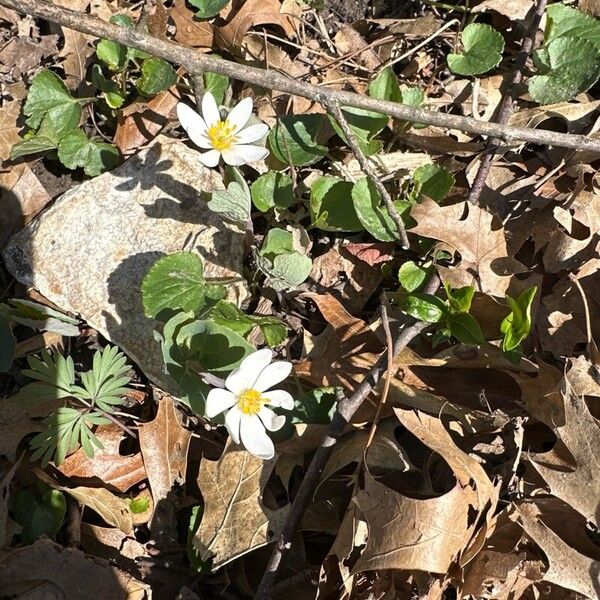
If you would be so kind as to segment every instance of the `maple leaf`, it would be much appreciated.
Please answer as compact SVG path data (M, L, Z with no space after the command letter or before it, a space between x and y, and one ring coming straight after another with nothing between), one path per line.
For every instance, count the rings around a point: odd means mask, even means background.
M464 203L441 207L434 200L427 199L414 207L411 212L411 216L418 224L409 231L413 233L445 242L460 254L461 260L457 266L452 268L438 267L444 282L456 288L470 285L480 292L503 298L508 288L511 275L517 272L524 271L525 267L507 255L507 246L504 229L493 215L479 207Z

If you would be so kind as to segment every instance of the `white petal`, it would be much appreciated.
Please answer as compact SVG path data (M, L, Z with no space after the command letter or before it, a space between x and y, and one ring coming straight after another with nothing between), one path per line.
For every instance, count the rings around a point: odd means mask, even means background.
M211 92L207 92L203 95L202 102L202 113L207 126L209 128L221 120L220 113L216 102L214 97Z
M264 368L254 383L253 388L261 392L267 390L287 378L291 372L292 364L286 361L276 361Z
M207 167L216 167L219 161L220 155L219 151L213 149L207 152L199 154L199 158L200 162Z
M225 417L225 425L227 429L233 440L236 444L240 444L240 425L243 414L237 406L235 406L230 410L229 410Z
M234 133L240 131L247 123L252 113L253 105L252 98L248 97L240 101L229 113L226 120L234 127Z
M239 394L248 389L253 388L255 382L260 372L272 361L272 350L265 348L254 352L241 361L240 366L231 373L228 377L225 384L227 388L236 394Z
M177 108L177 112L178 118L182 126L194 144L202 148L209 148L212 146L206 136L207 128L205 121L199 114L186 104L182 103L178 103Z
M269 153L267 149L259 146L242 144L235 144L230 149L222 151L223 158L226 163L233 166L237 166L258 161L267 157Z
M246 144L250 143L255 142L260 139L267 135L269 128L266 124L255 124L257 125L252 125L243 129L236 134L237 140L236 144Z
M210 391L207 397L206 404L205 413L208 418L211 418L223 412L233 406L237 401L237 399L233 393L225 389L215 388Z
M248 415L242 414L240 425L240 432L242 444L252 454L262 459L267 460L273 458L274 454L274 447L273 443L266 433L264 426L258 416L254 415Z
M287 391L281 390L271 390L262 394L265 399L267 399L267 404L271 406L278 407L288 410L294 409L294 401L292 396Z
M285 423L286 419L283 415L278 416L271 410L263 406L259 411L258 415L266 429L270 431L277 431L283 427Z

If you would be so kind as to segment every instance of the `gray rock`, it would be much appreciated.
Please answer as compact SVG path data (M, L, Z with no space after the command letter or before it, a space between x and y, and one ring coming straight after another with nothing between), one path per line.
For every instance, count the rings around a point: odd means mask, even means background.
M238 282L230 284L230 300L241 303L247 295L247 286L241 275L244 247L244 232L207 209L205 193L224 188L219 173L201 166L197 153L180 142L161 136L149 148L133 157L116 169L73 188L63 195L46 211L12 238L4 253L7 267L18 281L36 289L64 310L80 315L88 324L124 350L150 378L161 383L163 368L159 345L152 337L156 322L145 317L141 301L140 284L149 267L161 256L185 249L197 252L203 259L206 277L215 278L238 278Z

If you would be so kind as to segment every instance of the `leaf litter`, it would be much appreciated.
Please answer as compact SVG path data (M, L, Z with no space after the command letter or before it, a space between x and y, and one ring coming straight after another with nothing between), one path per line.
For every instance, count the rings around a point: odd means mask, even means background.
M600 598L599 357L595 341L600 339L597 154L507 141L500 143L477 204L464 202L481 166L484 137L399 121L368 111L343 110L363 157L353 154L343 129L317 102L243 84L215 72L192 78L180 65L0 6L0 250L6 249L0 269L0 597L133 598L255 597L272 549L292 516L315 455L339 406L369 381L381 352L417 319L427 324L394 359L338 437L281 561L269 596L324 599L422 598L426 599ZM429 1L417 3L188 0L124 3L113 0L59 0L55 5L87 13L247 66L282 72L298 80L492 122L507 92L515 98L510 125L597 137L600 27L594 2L550 5L520 86L508 86L534 4L531 0L486 1L464 6ZM237 443L227 416L205 417L206 397L258 348L271 347L277 361L293 363L293 373L278 386L293 399L293 409L261 413L275 447L275 457L265 462ZM266 123L271 131L254 152L267 159L204 170L176 117L178 102L200 110L206 92L217 100L213 122L227 128L229 111L241 101L253 109L239 132ZM405 250L379 193L366 178L365 161L386 188L409 233L410 249ZM265 404L258 366L254 388L235 391L237 405L252 413ZM130 356L118 370L96 358L110 341ZM207 130L202 152L225 142ZM42 350L70 357L70 361L39 361ZM442 283L434 295L423 289L434 272ZM156 261L161 274L160 283L144 277ZM28 399L22 393L34 375L38 392ZM37 446L49 460L29 461Z

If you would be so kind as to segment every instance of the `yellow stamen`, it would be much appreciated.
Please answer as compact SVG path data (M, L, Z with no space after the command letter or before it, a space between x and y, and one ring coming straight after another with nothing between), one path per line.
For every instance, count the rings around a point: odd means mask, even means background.
M239 409L245 414L250 415L254 415L258 413L267 400L263 398L260 392L254 389L248 389L239 396L238 405Z
M213 148L219 151L227 150L233 146L237 140L237 137L233 134L235 127L226 120L225 121L221 120L209 128L207 132L207 136Z

